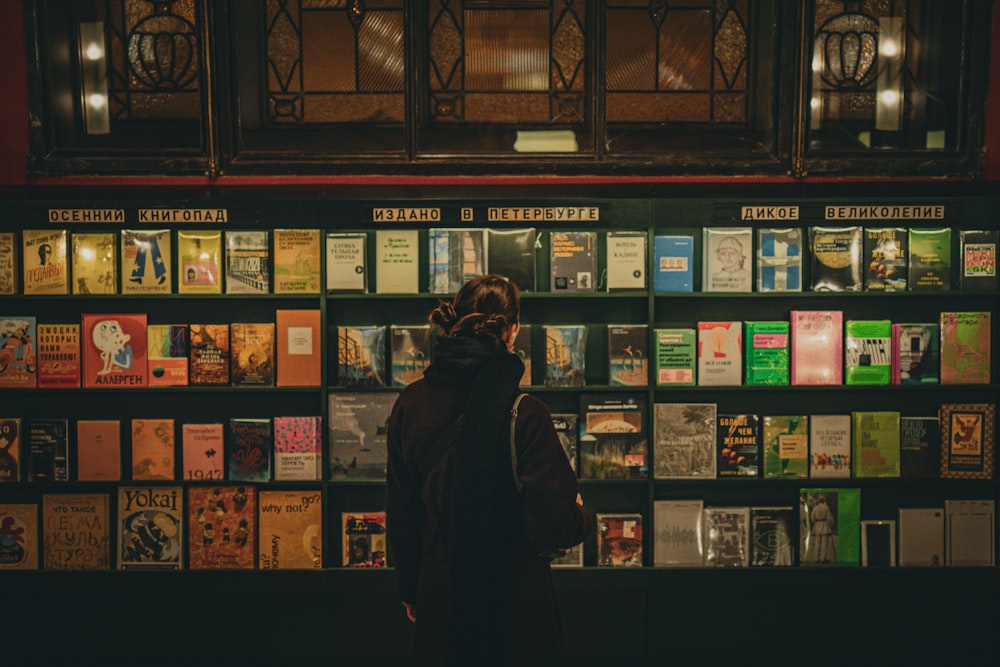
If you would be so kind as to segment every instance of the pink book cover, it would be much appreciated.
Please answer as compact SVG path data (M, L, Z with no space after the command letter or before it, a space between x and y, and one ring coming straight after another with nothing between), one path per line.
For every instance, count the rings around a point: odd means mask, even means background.
M189 486L187 490L187 506L189 533L189 569L194 570L236 569L255 570L256 556L257 504L256 488L252 485L207 485Z
M321 416L277 416L273 418L274 440L274 480L321 481L322 462L321 449L322 442L321 425Z
M703 321L697 323L698 343L698 355L697 384L703 386L737 386L742 384L742 333L743 325L741 321Z
M217 481L223 479L224 444L224 425L220 423L187 423L182 425L182 461L183 479L191 481Z
M843 385L843 311L830 310L814 311L804 311L794 310L790 312L791 322L791 354L790 365L792 385Z

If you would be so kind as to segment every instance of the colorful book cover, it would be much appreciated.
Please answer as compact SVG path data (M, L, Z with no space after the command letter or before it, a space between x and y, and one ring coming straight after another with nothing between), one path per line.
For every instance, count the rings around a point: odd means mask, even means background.
M833 310L805 311L794 310L790 311L790 377L791 385L838 385L843 383L843 311Z
M788 321L744 321L745 374L745 384L754 386L767 385L787 386L790 381L790 325Z
M273 421L274 463L274 481L318 481L322 479L322 418L318 416L274 416Z
M737 386L742 384L743 350L743 323L739 321L699 321L697 325L698 337L698 357L697 382L699 386Z
M0 507L0 571L15 570L37 570L39 566L39 551L38 547L39 529L39 521L38 516L39 508L37 504L3 503Z
M802 292L802 265L803 247L802 230L798 228L759 228L757 232L757 278L756 283L758 292Z
M323 567L322 494L317 490L261 490L259 494L258 531L258 550L257 567L261 570L317 570Z
M224 425L220 422L213 423L186 423L182 425L182 478L187 481L218 481L224 479L224 458L225 446Z
M68 438L68 420L59 418L33 418L28 421L26 454L27 452L27 481L64 482L69 480L69 460L70 454Z
M177 230L177 245L179 280L177 292L183 294L222 294L223 277L223 234L221 230Z
M257 503L256 488L252 485L200 485L187 487L188 565L190 570L254 569L257 522Z
M544 381L545 386L586 386L586 357L588 330L587 325L542 325L545 338L545 354L546 361Z
M37 367L38 371L38 388L79 388L81 383L81 349L80 324L40 324L37 326L38 336Z
M536 229L532 227L506 230L487 229L487 269L490 273L502 276L517 286L521 292L531 292L536 290L536 241L538 234Z
M343 512L341 516L342 566L353 568L387 568L386 512L382 511L371 511L369 512Z
M596 518L597 563L598 567L643 567L643 519L641 513L597 513Z
M648 386L649 380L648 345L649 339L648 324L634 324L622 325L608 324L607 328L608 344L609 385L638 386Z
M147 349L148 387L175 386L188 386L189 369L188 364L190 351L189 330L188 325L178 324L147 324Z
M520 386L529 386L533 384L532 373L532 333L533 329L531 324L521 323L518 333L513 342L513 351L521 360L524 366L524 372L519 383Z
M172 241L170 229L150 230L122 229L120 238L122 294L170 294L172 290Z
M254 482L267 482L271 480L271 463L274 443L273 439L272 420L268 418L230 418L229 423L227 445L227 479L231 481Z
M18 257L19 251L17 232L0 232L0 294L5 295L18 294L20 273Z
M338 337L337 343L338 357L338 385L345 387L379 387L386 386L385 362L386 358L386 326L373 325L371 326L341 326L337 327Z
M317 387L321 386L323 369L322 356L321 311L317 309L277 309L275 313L276 349L276 386Z
M96 232L90 233L74 232L71 237L71 249L72 293L76 295L93 294L116 294L118 290L118 251L116 234L112 232Z
M991 343L992 339L990 311L969 312L940 312L939 320L940 336L940 384L989 384L991 380Z
M890 385L892 358L892 324L890 320L856 320L848 319L845 323L845 332L844 336L845 346L844 360L845 364L845 383L851 385Z
M233 322L230 326L230 381L233 386L275 386L275 362L276 328L274 322Z
M552 413L553 426L555 430L560 443L574 473L578 473L579 441L579 415L575 413Z
M653 558L655 567L701 568L704 564L704 558L702 540L702 517L704 502L700 499L683 499L679 500L655 500L653 507Z
M631 290L645 290L647 286L646 276L647 254L647 233L637 231L609 231L606 235L606 255L607 287L608 291Z
M808 477L813 478L850 478L852 469L852 416L848 414L811 414L809 418L809 468Z
M750 510L748 506L731 507L705 506L703 513L703 531L705 567L748 567L750 560Z
M36 230L26 229L21 232L23 253L22 257L23 275L22 287L24 295L69 295L68 238L68 230Z
M388 423L391 410L400 392L331 392L329 396L329 460L331 480L384 480L386 475Z
M861 490L857 488L802 488L800 492L800 514L802 518L802 526L800 530L800 566L836 566L843 567L860 566L860 520Z
M428 259L429 291L433 294L455 294L468 280L486 274L486 230L469 228L462 229L440 228L431 228L428 232Z
M265 230L251 230L247 231L227 230L224 235L226 247L225 254L226 277L224 282L226 294L266 294L270 292L271 285L270 276L270 241L269 232Z
M900 476L909 479L936 479L939 475L941 456L941 438L938 416L900 416Z
M976 403L972 404L946 403L940 406L938 411L940 434L940 478L979 479L992 479L994 470L996 409L994 403Z
M908 279L909 289L913 291L945 291L951 289L951 249L952 229L948 228L909 228L908 233L909 256Z
M392 386L406 386L422 378L424 373L430 362L431 346L431 330L429 325L390 325L390 353ZM525 332L521 331L518 337L525 336ZM530 338L530 331L526 337Z
M718 409L716 403L655 403L653 409L653 473L655 479L692 478L712 479L717 476L716 456L718 419Z
M274 275L273 290L275 294L319 294L321 282L321 231L317 229L273 229L273 269Z
M84 313L81 317L83 388L134 389L148 386L147 339L147 317L145 313L128 313L108 314Z
M900 477L900 413L896 411L853 411L852 416L852 444L853 476L860 478L885 477Z
M118 491L118 570L180 570L183 566L184 512L182 503L183 489L179 486L119 486Z
M646 396L635 394L593 394L580 396L579 443L579 476L583 479L645 479L648 475L648 436L646 427L647 413Z
M868 291L879 291L883 292L902 291L907 289L908 271L908 229L897 227L887 227L885 228L865 228L863 245L865 274L864 279L864 289Z
M938 323L893 323L892 328L892 353L891 376L892 384L938 384L940 377L940 336Z
M76 422L77 441L76 445L77 479L81 481L121 481L121 421L110 420L80 420Z
M960 248L959 281L960 289L973 291L978 290L998 290L997 263L997 248L1000 232L996 229L990 229L970 230L964 229L958 231Z
M763 478L807 478L809 473L809 415L763 415L762 420L763 454Z
M419 231L414 229L406 230L379 230L375 231L376 269L376 292L382 294L396 294L417 293L419 289Z
M0 318L0 388L33 388L37 386L37 341L36 320L35 316L9 316Z
M111 541L109 519L109 497L108 493L54 494L46 493L42 496L43 570L109 570L111 566Z
M721 478L730 477L758 477L761 448L760 419L758 415L749 413L742 414L717 414L717 476Z
M815 226L809 228L809 238L811 258L811 290L816 291L860 291L863 286L862 256L863 252L862 226L831 227Z
M175 422L173 418L132 418L131 423L131 479L136 481L163 480L175 480Z
M663 328L654 330L654 337L656 360L656 386L687 386L694 385L696 381L697 353L696 330L687 328Z
M597 233L593 231L549 231L550 247L550 292L596 292L597 252Z
M656 235L654 239L654 255L653 259L654 273L654 279L653 286L656 293L693 292L694 250L694 237L687 235Z
M189 324L190 347L189 370L189 384L194 385L228 385L230 381L230 324Z
M795 542L796 528L799 518L797 508L790 506L763 506L750 508L750 566L755 567L785 567L795 565Z
M707 227L703 229L702 266L702 292L752 292L753 229L748 227L735 228Z
M22 456L21 451L23 436L23 420L19 417L0 418L0 484L17 482L21 481L21 462Z
M326 236L326 290L328 294L337 293L367 293L367 236L366 232L346 233L329 232Z

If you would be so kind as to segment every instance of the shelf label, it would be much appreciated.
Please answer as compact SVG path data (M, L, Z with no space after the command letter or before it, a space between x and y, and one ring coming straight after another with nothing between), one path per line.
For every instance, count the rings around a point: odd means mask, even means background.
M492 207L487 209L487 217L490 222L505 222L509 221L522 222L548 221L587 222L599 221L600 209L596 206L568 207Z
M436 223L441 221L441 209L436 207L420 207L408 208L397 207L393 208L372 208L372 222L432 222Z
M223 223L228 222L228 209L138 209L138 223L175 223L179 222L186 223Z
M48 221L55 224L70 223L109 223L125 223L125 209L48 209Z
M764 221L774 221L795 220L799 219L799 206L741 206L741 219L749 221L755 220Z
M926 205L916 204L906 205L896 204L884 205L829 205L824 208L825 220L940 220L945 218L945 205Z

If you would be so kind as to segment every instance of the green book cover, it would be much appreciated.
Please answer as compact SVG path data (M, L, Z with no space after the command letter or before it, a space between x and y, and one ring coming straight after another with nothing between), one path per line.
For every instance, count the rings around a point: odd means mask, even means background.
M857 488L801 488L800 493L800 566L828 566L855 567L860 565L860 516L861 490Z
M807 415L764 415L762 422L764 461L764 478L807 478L809 467L808 438L809 420Z
M854 385L890 385L892 357L892 324L890 320L845 320L845 384Z
M854 477L900 477L900 413L895 411L853 411L852 416L852 457L854 465Z
M966 312L947 311L939 313L940 358L940 384L989 384L991 380L991 345L992 335L990 311L974 311Z
M668 328L654 330L656 367L656 386L695 385L696 351L696 333L693 328L687 329Z
M909 289L913 291L951 290L951 241L952 231L950 227L944 228L909 228L908 242L910 254L908 272Z
M790 325L789 321L746 321L744 334L745 348L745 385L789 385L789 345Z

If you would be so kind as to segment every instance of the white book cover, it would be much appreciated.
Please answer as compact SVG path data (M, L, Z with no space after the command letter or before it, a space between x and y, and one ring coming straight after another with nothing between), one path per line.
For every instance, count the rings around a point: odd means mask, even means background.
M620 232L607 232L606 244L607 290L643 290L647 288L646 275L647 253L647 235L643 232Z
M376 293L417 293L419 289L418 253L419 237L419 230L376 230Z
M945 500L945 542L946 562L947 566L980 566L991 567L995 565L995 504L993 500L984 499L974 500Z
M328 233L326 240L326 292L359 293L367 293L366 276L366 241L367 235L363 232L357 233Z
M945 525L943 508L909 508L899 507L898 512L898 566L943 566L945 562L945 544L944 537Z
M702 515L704 502L700 499L688 500L654 500L654 567L703 567L704 561L702 546Z
M752 292L753 229L748 227L735 228L707 227L703 231L703 241L702 256L703 260L702 291L709 292Z
M737 386L742 384L742 373L743 367L742 348L743 344L742 335L743 326L741 321L697 322L698 343L697 382L698 386Z
M809 456L810 460L809 477L816 478L849 478L851 474L851 416L847 414L828 415L816 414L809 417Z

